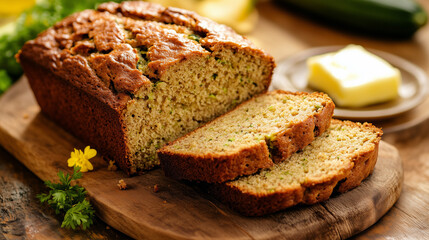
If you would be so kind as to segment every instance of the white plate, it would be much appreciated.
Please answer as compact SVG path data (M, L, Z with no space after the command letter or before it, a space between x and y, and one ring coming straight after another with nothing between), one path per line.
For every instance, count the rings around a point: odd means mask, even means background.
M411 110L425 100L428 93L428 79L424 71L407 60L391 54L377 50L366 49L384 59L401 71L402 77L402 82L399 91L400 97L395 100L379 104L358 108L349 108L335 107L334 116L338 118L357 119L378 119L389 118ZM307 69L306 61L309 57L325 53L336 51L346 46L328 46L309 49L278 62L274 72L271 90L280 89L292 91L299 91L312 92L315 91L307 87L308 67Z

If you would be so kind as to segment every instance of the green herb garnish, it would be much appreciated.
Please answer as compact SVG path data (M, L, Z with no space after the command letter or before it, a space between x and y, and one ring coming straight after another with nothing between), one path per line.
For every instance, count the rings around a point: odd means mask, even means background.
M60 180L60 183L53 183L49 181L45 181L45 184L50 190L48 194L44 193L36 195L41 203L47 203L54 209L56 214L64 214L64 219L61 225L61 227L76 229L76 227L81 226L84 230L93 224L94 211L90 203L85 199L87 193L84 188L78 185L71 185L72 181L82 178L82 174L80 171L80 167L75 166L71 175L67 173L66 175L61 171L58 172L58 176Z

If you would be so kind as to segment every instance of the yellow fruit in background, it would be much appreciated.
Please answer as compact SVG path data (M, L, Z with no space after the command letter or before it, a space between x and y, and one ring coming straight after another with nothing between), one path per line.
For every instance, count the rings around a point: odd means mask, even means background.
M233 0L235 1L227 0L206 0L201 2L197 11L203 15L212 19L216 21L221 21L232 22L244 20L252 11L254 7L253 0Z
M170 7L168 6L174 7L195 11L196 9L197 4L200 4L198 3L202 1L200 0L147 0L148 2L152 2L160 4L166 7Z
M227 0L207 0L205 1L201 1L197 10L198 13L211 19L218 22L226 24L230 26L239 32L243 33L251 31L257 19L257 14L255 10L255 0L233 0L235 1Z
M6 17L20 14L22 11L31 7L35 4L36 0L17 0L13 1L9 0L0 0L0 17Z
M166 6L177 7L194 11L201 15L209 18L219 23L228 25L241 33L246 33L252 30L258 18L257 12L255 8L256 0L147 0L150 2L154 2Z
M229 25L233 28L238 32L242 34L248 33L252 31L258 20L259 16L258 11L257 12L255 8L250 14L250 15L245 18L245 19L238 21L237 22L228 24L229 23L224 23Z
M12 34L15 30L15 24L16 26L14 19L10 19L10 21L1 21L0 19L0 36L4 34Z

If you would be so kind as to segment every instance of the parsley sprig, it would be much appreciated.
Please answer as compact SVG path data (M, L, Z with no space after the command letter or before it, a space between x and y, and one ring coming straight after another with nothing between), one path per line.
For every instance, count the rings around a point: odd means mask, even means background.
M37 195L41 203L47 203L54 209L56 214L64 214L64 218L61 227L76 229L76 227L81 226L84 230L93 224L94 211L90 203L85 199L87 193L84 188L76 184L72 186L72 181L82 178L82 174L80 171L80 167L74 167L72 175L65 174L61 171L58 172L58 176L60 180L60 183L53 183L50 181L45 181L45 184L50 190L48 194L44 193Z

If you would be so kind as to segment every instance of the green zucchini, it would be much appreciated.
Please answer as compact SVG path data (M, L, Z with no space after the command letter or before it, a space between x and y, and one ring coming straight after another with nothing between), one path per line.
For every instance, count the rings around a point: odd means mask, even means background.
M414 0L277 0L278 2L297 7L311 14L325 19L336 25L341 25L347 28L366 32L388 37L410 37L420 28L426 24L428 16L425 10Z

